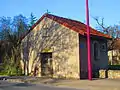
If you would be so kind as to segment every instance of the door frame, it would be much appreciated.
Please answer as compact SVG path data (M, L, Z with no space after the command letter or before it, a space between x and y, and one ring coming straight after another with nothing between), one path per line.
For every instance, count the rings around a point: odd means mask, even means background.
M50 77L54 76L53 75L53 63L52 56L52 52L43 52L40 54L41 62L41 76ZM43 65L44 56L43 55L47 56L47 54L49 58L50 57L50 62L49 60L50 66L48 69L50 69L49 73L50 72L48 75L45 75L44 71L43 73L44 69L43 71L43 67L42 63ZM49 55L50 55L51 56L49 56ZM48 62L48 61L47 60L47 62Z

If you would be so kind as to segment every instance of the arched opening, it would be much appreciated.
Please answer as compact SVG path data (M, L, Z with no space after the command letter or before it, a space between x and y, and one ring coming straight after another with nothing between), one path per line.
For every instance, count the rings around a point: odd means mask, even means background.
M100 58L100 50L99 43L98 42L94 42L94 60L99 60Z

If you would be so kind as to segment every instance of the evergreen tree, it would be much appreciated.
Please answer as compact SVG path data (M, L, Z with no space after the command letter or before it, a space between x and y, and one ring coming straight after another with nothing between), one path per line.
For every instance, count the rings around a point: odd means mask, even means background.
M33 13L31 13L30 18L30 26L29 24L30 27L35 24L35 23L37 20Z

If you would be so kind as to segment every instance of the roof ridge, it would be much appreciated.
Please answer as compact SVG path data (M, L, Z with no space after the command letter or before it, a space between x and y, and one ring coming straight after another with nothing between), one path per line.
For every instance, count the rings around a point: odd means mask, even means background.
M83 23L77 20L67 18L58 16L56 15L51 14L47 13L45 13L35 24L31 27L29 31L26 35L32 30L35 28L33 27L35 27L46 17L51 19L57 22L62 25L63 25L68 28L70 28L70 29L75 31L81 34L82 35L87 34L87 31L86 24ZM90 31L91 29L90 34L97 36L108 38L110 38L112 37L107 34L105 34L99 31L94 29L95 28L90 27ZM25 37L24 35L23 39Z
M73 19L69 18L66 18L64 17L51 14L46 13L43 15L47 16L45 15L49 15L61 18L66 19L79 23L84 24L83 22Z
M86 30L85 28L86 28L86 24L83 23L77 20L73 20L74 19L64 18L64 17L57 16L52 14L47 14L47 16L46 17L50 18L49 16L51 16L56 18L59 18L60 19L61 18L61 19L64 19L72 22L72 23L74 23L75 26L76 26L76 23L78 25L82 24L81 26ZM90 29L91 29L91 33L94 33L94 35L101 34L104 35L103 37L106 37L106 38L111 38L111 36L109 36L108 34L105 34L97 30L96 30L90 26ZM69 22L66 22L69 23ZM63 25L66 26L66 25ZM81 28L79 27L79 28ZM51 18L52 19L52 18ZM56 20L55 21L56 21ZM58 22L58 21L57 21Z

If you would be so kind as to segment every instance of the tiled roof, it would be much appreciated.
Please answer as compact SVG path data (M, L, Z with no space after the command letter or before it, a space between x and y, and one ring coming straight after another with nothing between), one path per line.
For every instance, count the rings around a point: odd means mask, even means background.
M87 28L85 24L78 21L65 18L57 16L50 14L44 14L32 27L30 30L32 30L36 25L40 23L41 19L42 21L44 17L50 18L51 19L61 24L62 25L63 25L68 28L70 28L70 29L75 31L81 34L82 35L86 35L87 33ZM108 38L108 39L111 38L109 35L102 33L90 27L90 34L96 36Z

